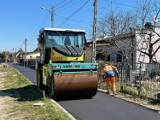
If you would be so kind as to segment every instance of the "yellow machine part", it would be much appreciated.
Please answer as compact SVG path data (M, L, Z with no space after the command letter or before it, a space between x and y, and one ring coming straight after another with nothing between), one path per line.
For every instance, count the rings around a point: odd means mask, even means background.
M84 61L84 54L83 52L82 56L76 57L71 57L65 56L59 53L52 49L51 55L51 59L53 62L56 61L74 61L72 62L77 61Z
M61 75L54 75L54 97L58 98L65 97L65 98L70 97L91 97L95 95L97 91L98 82L97 79L97 75L95 74L91 75L85 74L65 74Z

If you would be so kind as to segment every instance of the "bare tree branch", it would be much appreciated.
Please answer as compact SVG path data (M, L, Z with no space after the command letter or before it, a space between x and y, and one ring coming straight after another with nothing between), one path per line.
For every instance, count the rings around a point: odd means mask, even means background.
M160 35L156 30L152 29L148 30L144 29L144 25L147 21L152 23L153 25L153 19L151 22L151 17L154 13L156 15L155 18L156 19L158 18L160 11L159 2L156 1L158 0L137 0L137 2L136 11L135 9L124 12L123 10L118 8L114 9L112 4L112 0L109 6L110 7L105 15L102 20L99 20L98 29L99 36L103 36L104 38L107 34L108 35L112 36L112 40L111 43L120 50L124 59L128 59L127 56L133 52L131 51L137 50L142 53L148 56L151 60L153 57L160 48L160 46L153 52L154 45L156 45L159 43L160 39ZM120 34L129 33L130 33L130 28L140 29L139 24L141 24L141 27L140 32L142 32L137 34L140 34L149 35L149 46L148 51L142 51L142 50L137 48L138 46L138 44L126 44L126 48L128 45L128 47L133 48L131 50L126 52L117 42L116 40L121 41L122 45L123 43L127 43L122 40L118 40L117 36ZM159 38L153 41L152 34L157 35ZM153 29L155 27L155 20L154 22L154 26ZM147 30L150 33L146 33ZM145 32L142 30L146 30Z
M152 43L153 45L157 44L160 40L160 38L159 38L154 42Z
M158 51L160 48L160 46L159 46L152 55L154 56Z

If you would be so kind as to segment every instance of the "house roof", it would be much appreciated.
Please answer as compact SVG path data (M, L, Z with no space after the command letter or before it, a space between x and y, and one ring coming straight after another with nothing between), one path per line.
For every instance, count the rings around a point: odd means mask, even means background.
M24 52L21 47L20 50L16 53L16 57L20 56L19 55L24 53Z
M32 52L39 52L39 48L37 48Z
M96 38L96 41L97 45L100 44L110 45L110 42L113 40L120 40L124 39L122 40L135 37L135 33L133 31L133 33L119 34L120 35L106 37L104 38L105 37L101 38ZM92 41L89 41L88 44L92 44Z
M21 47L18 52L16 54L20 53L24 53L24 52Z

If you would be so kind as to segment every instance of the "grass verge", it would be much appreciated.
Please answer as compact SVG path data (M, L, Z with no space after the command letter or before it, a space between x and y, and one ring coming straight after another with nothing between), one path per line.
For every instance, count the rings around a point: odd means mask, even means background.
M49 98L45 98L44 100L42 93L38 90L36 86L32 85L28 80L13 68L10 66L6 67L8 68L2 68L4 67L0 66L0 81L1 79L0 85L1 83L0 96L2 98L6 98L10 97L12 99L8 100L5 100L7 103L8 108L4 108L6 115L5 114L5 119L15 119L34 120L70 120L66 113L65 113L57 106L53 103L51 102ZM43 105L35 105L35 103L43 103Z

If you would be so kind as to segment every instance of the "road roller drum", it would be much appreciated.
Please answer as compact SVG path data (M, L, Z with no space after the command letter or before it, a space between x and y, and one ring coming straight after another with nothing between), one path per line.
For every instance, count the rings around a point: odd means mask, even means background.
M97 86L98 84L97 77L96 73L95 75L82 74L65 74L60 76L58 75L54 75L54 97L69 97L67 96L74 97L74 96L77 97L81 96L84 97L91 97L95 95L97 90Z

